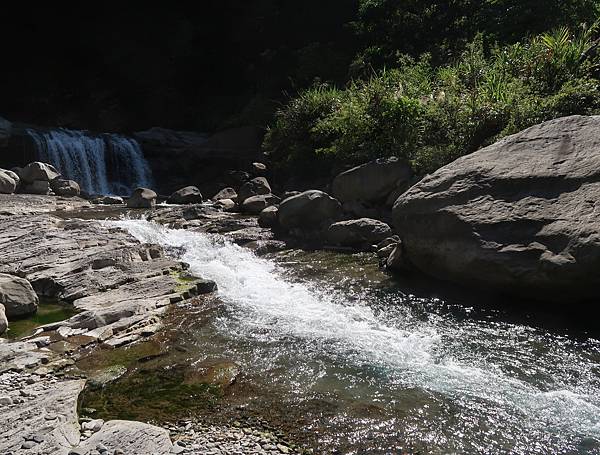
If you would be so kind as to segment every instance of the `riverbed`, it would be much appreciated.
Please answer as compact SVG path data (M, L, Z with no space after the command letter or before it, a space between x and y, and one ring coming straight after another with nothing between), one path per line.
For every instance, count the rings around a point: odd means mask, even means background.
M552 328L537 322L535 309L515 317L487 301L464 303L414 295L392 278L379 270L374 255L289 250L261 258L221 237L191 230L173 230L145 220L109 221L127 230L141 241L161 244L169 254L190 264L192 274L218 282L218 296L195 304L186 303L170 310L161 343L170 345L169 355L146 356L143 363L132 364L128 373L102 390L102 417L118 417L124 408L138 410L130 418L172 419L180 415L214 416L216 410L223 420L258 415L321 453L368 453L595 454L600 452L600 342L594 332ZM214 372L215 365L232 376L231 384L217 390L206 387L181 394L189 367L200 366ZM99 403L98 395L88 395L89 402ZM125 401L136 402L135 408L122 405Z

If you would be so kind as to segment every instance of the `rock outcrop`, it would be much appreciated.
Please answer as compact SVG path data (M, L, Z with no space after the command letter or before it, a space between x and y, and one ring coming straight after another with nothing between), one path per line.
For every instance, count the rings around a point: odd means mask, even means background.
M326 193L318 190L309 190L286 199L281 202L278 213L278 219L280 226L286 230L296 229L313 231L322 229L340 218L342 213L342 209L340 203Z
M332 195L343 204L349 203L376 204L385 202L390 194L400 189L405 190L408 186L412 173L410 165L394 157L389 158L383 158L355 167L336 176L332 184Z
M543 123L511 136L479 151L463 157L440 169L411 188L396 201L393 211L394 225L403 242L403 254L418 270L442 279L528 297L555 300L575 300L597 298L600 294L600 235L599 228L600 198L600 116L572 116Z
M200 191L197 187L193 186L187 186L176 191L167 199L167 203L172 204L194 204L203 202L203 197Z
M156 204L157 194L152 190L145 188L136 188L127 202L127 207L132 208L154 208Z
M149 454L158 455L165 455L170 454L173 446L167 430L141 422L120 420L113 420L105 423L99 431L95 433L83 444L78 449L83 451L83 453L89 453L94 450L101 444L109 450L113 450L120 449L124 453L130 455L145 455Z
M38 297L28 280L12 275L0 273L0 303L4 305L7 318L11 319L21 317L34 313L37 309L39 301Z
M381 221L367 218L354 219L356 220L339 221L330 225L327 231L327 239L331 244L341 246L358 247L362 246L367 247L380 242L391 235L391 229L389 225Z

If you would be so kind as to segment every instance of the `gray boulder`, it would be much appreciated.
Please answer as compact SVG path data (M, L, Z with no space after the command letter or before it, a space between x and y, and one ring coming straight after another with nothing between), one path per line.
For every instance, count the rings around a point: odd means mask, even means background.
M393 157L376 160L351 169L336 176L332 184L332 195L342 203L357 201L365 203L384 203L390 194L400 188L406 188L412 176L410 165Z
M257 214L261 213L264 209L280 202L280 200L278 197L271 194L267 194L265 195L260 195L252 196L244 200L241 206L242 210L247 213L253 214Z
M600 116L571 116L543 123L506 138L490 146L459 159L440 169L411 188L396 201L393 210L394 225L403 242L404 256L419 270L445 280L541 299L570 301L600 297L600 238L598 217L600 200Z
M248 198L253 196L271 194L271 188L266 178L262 177L256 177L242 185L238 193L238 202L242 203Z
M326 193L318 190L309 190L286 199L281 202L278 213L278 219L280 226L287 230L296 229L319 230L340 218L342 213L342 209L340 203Z
M13 177L7 171L0 169L0 194L10 194L14 193L17 187L17 183Z
M259 215L258 222L259 226L265 228L272 228L277 226L278 216L278 206L270 206L265 208L261 211Z
M200 191L197 187L193 186L188 186L174 192L167 200L167 203L172 204L189 204L200 203L203 201L203 197Z
M345 246L352 246L371 245L382 241L391 235L391 229L389 225L381 221L368 218L361 218L359 219L336 222L329 226L327 233L327 240L334 245Z
M211 198L213 201L217 201L226 199L230 199L234 201L235 201L238 196L236 191L232 188L228 187L221 190Z
M60 173L52 165L40 162L32 162L23 168L20 174L21 180L25 183L31 184L37 181L43 181L50 182L60 177Z
M34 313L37 309L39 299L28 280L11 275L0 273L0 303L4 305L7 318L22 317Z
M55 180L51 182L50 186L53 191L57 196L68 197L74 197L80 195L80 187L78 183L72 180L55 179Z
M8 327L8 320L7 320L5 308L3 304L0 304L0 335L4 334L6 331Z
M152 190L145 188L136 188L127 202L127 207L132 208L154 208L156 203L157 194Z
M30 183L27 183L21 187L20 192L27 194L46 195L51 194L50 182L46 180L36 180Z

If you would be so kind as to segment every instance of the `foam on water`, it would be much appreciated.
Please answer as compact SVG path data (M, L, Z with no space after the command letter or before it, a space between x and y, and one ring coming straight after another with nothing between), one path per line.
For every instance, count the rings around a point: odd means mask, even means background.
M238 336L276 342L292 337L311 342L325 351L327 355L342 357L358 366L376 365L398 378L398 383L407 387L417 387L446 396L458 402L477 400L520 415L522 425L558 435L577 435L581 437L600 438L600 403L597 392L594 397L565 385L554 390L542 390L540 386L506 374L501 366L480 358L465 362L439 352L448 339L465 336L459 331L445 330L426 322L408 324L396 315L376 314L364 301L345 299L342 294L315 288L311 283L295 282L286 278L274 262L257 257L249 251L211 235L171 229L143 220L123 220L112 223L124 228L141 241L157 243L177 253L182 260L190 264L192 273L217 281L220 296L229 306L231 313L218 322L221 330L236 331Z

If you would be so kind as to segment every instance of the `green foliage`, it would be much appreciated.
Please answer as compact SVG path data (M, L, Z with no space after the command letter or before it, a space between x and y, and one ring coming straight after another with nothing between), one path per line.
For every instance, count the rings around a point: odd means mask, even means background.
M489 144L501 137L545 120L571 114L587 114L599 112L600 100L598 73L600 60L596 51L596 25L573 34L564 27L515 44L489 46L481 34L467 44L458 59L451 64L435 66L429 53L417 59L402 55L395 69L377 72L365 80L354 80L342 90L322 85L306 90L277 112L274 125L267 133L265 147L276 163L297 165L301 163L351 164L386 155L397 155L410 161L419 173L430 172L460 156Z

